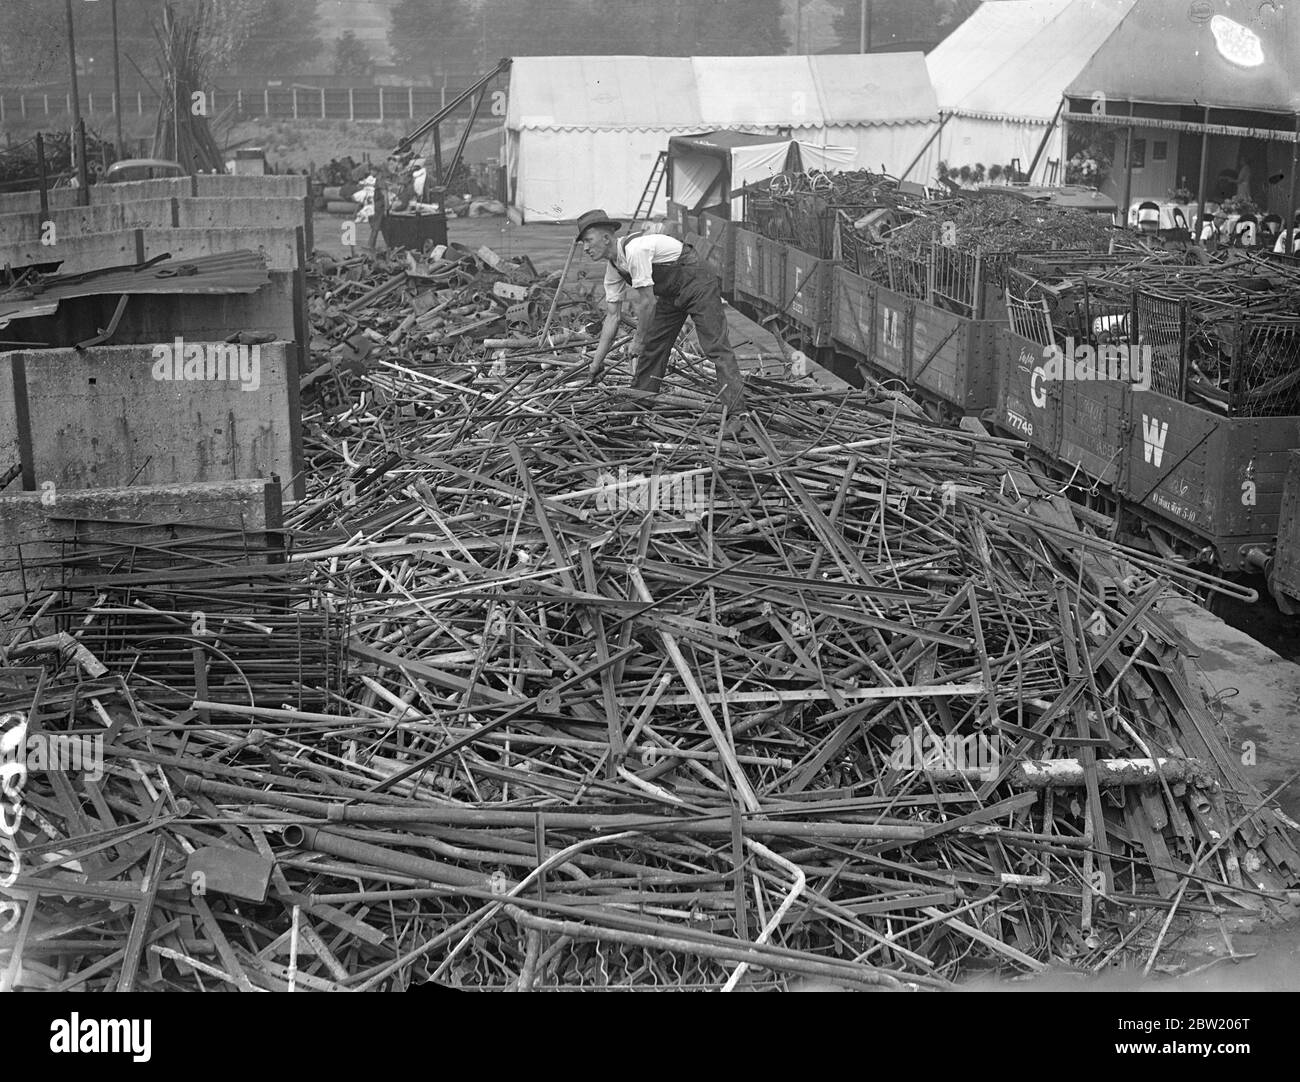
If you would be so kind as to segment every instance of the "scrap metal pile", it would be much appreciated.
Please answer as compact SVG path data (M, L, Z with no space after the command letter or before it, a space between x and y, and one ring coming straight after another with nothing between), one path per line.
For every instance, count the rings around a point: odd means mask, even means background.
M791 244L820 258L841 258L849 270L898 289L891 263L921 261L936 242L952 250L996 254L1063 249L1107 251L1117 234L1108 216L1046 205L992 191L956 192L939 197L918 185L904 185L887 176L860 170L840 173L784 173L772 178L766 189L751 191L746 203L746 216L762 234Z
M1234 916L1295 915L1300 854L1225 742L1157 605L1167 588L1223 588L1180 565L1116 549L1020 471L1005 440L932 426L869 392L833 393L750 376L752 415L739 436L722 435L711 370L692 354L653 413L621 391L625 375L591 386L577 357L509 329L503 308L552 296L517 265L452 252L454 263L396 262L360 281L338 266L314 306L318 365L303 375L309 494L287 512L283 537L185 536L156 549L147 568L130 567L112 539L82 539L50 597L33 599L3 642L0 708L35 731L103 739L104 776L47 770L25 778L13 922L3 934L10 983L23 988L364 990L428 980L475 989L770 988L805 979L853 988L940 989L977 970L1177 966L1179 944L1208 921L1227 938ZM185 640L195 659L187 674L181 653L138 678L112 636L86 634L121 609ZM542 318L574 341L590 312L564 300Z
M1300 274L1289 261L1227 248L1203 262L1180 252L1145 253L1143 258L1019 256L1010 277L1011 294L1020 301L1041 306L1058 341L1072 335L1076 341L1150 346L1153 353L1153 385L1166 395L1234 416L1292 415L1300 411Z

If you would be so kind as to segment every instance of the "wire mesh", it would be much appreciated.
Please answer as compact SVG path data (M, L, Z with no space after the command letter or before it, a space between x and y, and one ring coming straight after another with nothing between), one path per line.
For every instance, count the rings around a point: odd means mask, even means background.
M1300 319L1292 317L1242 320L1240 324L1242 343L1237 354L1234 372L1234 389L1233 414L1237 416L1265 416L1294 415L1300 413Z
M1150 389L1166 396L1181 400L1183 383L1182 377L1185 309L1180 301L1139 291L1136 296L1138 347L1150 373Z

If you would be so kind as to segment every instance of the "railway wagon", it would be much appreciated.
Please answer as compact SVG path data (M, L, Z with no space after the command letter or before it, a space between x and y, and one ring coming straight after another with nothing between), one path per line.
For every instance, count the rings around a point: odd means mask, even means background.
M1120 380L1055 380L1048 378L1044 345L1004 327L1000 329L998 402L992 419L997 427L1029 444L1031 455L1053 468L1056 475L1086 487L1093 481L1110 487L1110 510L1140 519L1159 550L1180 541L1226 573L1261 569L1274 546L1291 449L1300 443L1300 416L1226 417L1203 406Z
M703 260L719 274L723 295L731 295L735 287L735 233L729 220L707 212L700 215L696 246Z
M761 262L763 250L760 244L761 236L749 230L732 225L731 232L734 238L734 285L733 292L736 299L754 306L761 307L763 302L761 296L762 285Z
M1294 449L1288 453L1288 468L1283 490L1277 536L1275 557L1268 567L1271 589L1281 611L1291 615L1300 614L1300 450Z
M874 375L901 380L911 388L932 413L950 420L991 407L996 389L995 322L972 319L903 294L838 266L831 268L831 308L828 343L875 369Z
M1300 418L1292 416L1225 417L1198 405L1127 386L1126 448L1123 471L1115 487L1118 494L1145 514L1158 516L1189 540L1203 539L1212 547L1215 563L1227 573L1262 568L1275 543L1291 449L1300 444Z
M994 425L1014 437L1024 440L1042 461L1063 465L1067 472L1113 486L1121 475L1126 453L1126 384L1112 381L1080 381L1052 379L1046 361L1050 347L1037 338L1030 338L1001 325L997 330L998 400L990 418Z
M816 257L786 244L783 248L781 312L804 330L809 343L818 348L830 346L831 340L834 261Z

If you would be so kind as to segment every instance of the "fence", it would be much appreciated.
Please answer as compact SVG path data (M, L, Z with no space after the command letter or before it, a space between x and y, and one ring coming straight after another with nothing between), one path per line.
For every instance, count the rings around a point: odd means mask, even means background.
M981 272L981 254L977 251L964 250L940 244L932 244L930 251L931 270L930 277L930 303L970 318L975 316L979 298L979 283Z
M369 85L344 88L316 88L303 86L269 87L259 90L212 90L207 114L214 117L229 109L238 117L266 117L278 119L315 119L360 121L421 120L433 114L462 92L458 89L422 87L381 87ZM0 121L22 119L40 120L47 117L72 117L71 94L27 93L0 91ZM160 96L144 89L122 93L123 115L153 115L161 104ZM114 93L102 91L82 94L80 100L83 115L110 117L114 111ZM490 91L479 116L505 116L505 91ZM472 102L465 102L451 115L465 118L472 112Z

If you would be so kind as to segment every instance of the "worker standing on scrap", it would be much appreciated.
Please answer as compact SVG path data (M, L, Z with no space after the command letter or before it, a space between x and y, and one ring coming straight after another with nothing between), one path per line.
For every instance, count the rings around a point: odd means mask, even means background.
M669 355L689 314L701 346L716 367L722 403L729 416L727 426L730 431L739 425L738 415L744 408L744 391L740 368L730 345L719 280L710 267L700 265L693 249L664 234L645 234L622 241L616 235L622 225L598 209L583 214L578 221L578 239L590 260L606 262L604 281L607 311L591 368L592 379L598 379L620 325L623 303L630 300L637 322L629 353L638 360L632 387L649 395L648 406L659 392L668 367Z

